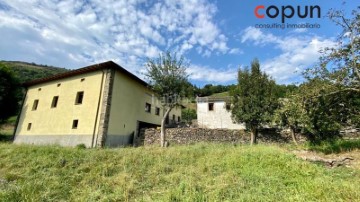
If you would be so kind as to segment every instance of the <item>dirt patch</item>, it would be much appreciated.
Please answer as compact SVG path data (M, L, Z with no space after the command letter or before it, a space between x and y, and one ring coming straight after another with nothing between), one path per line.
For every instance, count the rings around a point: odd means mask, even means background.
M304 160L308 161L325 165L327 167L332 168L342 166L358 169L360 170L360 150L356 150L349 152L342 153L336 154L327 154L327 155L320 153L315 152L306 150L294 150L296 151L292 151L296 156Z

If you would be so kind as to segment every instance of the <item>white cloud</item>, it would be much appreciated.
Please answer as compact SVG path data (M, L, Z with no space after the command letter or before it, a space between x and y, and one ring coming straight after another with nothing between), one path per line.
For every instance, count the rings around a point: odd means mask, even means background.
M25 60L32 62L76 68L96 62L102 62L106 60L113 60L134 72L143 66L144 59L157 57L160 52L168 49L177 50L184 55L192 49L201 49L203 55L232 53L239 52L235 49L230 49L227 44L227 38L218 27L213 18L217 11L216 5L203 0L181 0L177 1L167 0L163 2L140 0L125 1L107 0L80 1L74 0L53 1L49 0L33 0L29 1L13 0L6 0L0 3L0 43L2 48L8 50L0 53L0 59Z
M262 45L270 43L273 43L278 41L278 38L272 34L270 33L264 34L261 30L254 27L248 27L243 31L241 39L242 44L243 43L249 41L255 44L256 45Z
M280 54L270 59L265 60L261 65L263 70L273 77L278 83L291 83L295 81L298 81L301 74L305 69L310 67L316 63L321 55L319 51L326 47L332 47L336 46L336 42L333 40L310 35L291 35L282 37L267 33L265 33L260 30L253 27L247 27L244 31L241 39L242 43L249 42L259 46L271 45L280 50Z
M238 70L237 68L221 69L223 70L215 69L206 66L192 65L187 69L187 73L191 76L188 77L192 80L197 81L205 81L209 83L223 83L235 81L237 78L237 74Z
M243 54L243 51L238 48L232 48L229 52L229 54L235 54L236 55Z

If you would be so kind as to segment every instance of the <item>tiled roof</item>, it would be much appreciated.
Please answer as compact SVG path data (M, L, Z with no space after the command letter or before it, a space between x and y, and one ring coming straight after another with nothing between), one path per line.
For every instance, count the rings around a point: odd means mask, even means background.
M144 81L128 71L119 65L112 61L109 61L105 62L88 66L82 68L51 76L34 80L24 83L24 87L25 85L26 87L38 84L56 80L64 78L73 77L71 76L80 75L86 73L104 69L114 69L123 73L141 84L145 86L149 86L149 84Z

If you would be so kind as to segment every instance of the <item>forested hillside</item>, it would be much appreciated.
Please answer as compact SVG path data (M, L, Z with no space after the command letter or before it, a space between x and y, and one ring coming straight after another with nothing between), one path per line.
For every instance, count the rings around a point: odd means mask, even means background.
M69 71L68 69L50 66L45 65L41 65L33 63L30 63L18 61L0 61L0 62L4 64L12 70L17 78L18 78L20 83L23 83L32 80L49 76Z

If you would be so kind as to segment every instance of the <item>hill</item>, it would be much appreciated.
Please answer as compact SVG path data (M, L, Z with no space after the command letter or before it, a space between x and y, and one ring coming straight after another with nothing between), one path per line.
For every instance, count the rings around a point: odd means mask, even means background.
M229 91L225 91L225 92L216 93L209 96L209 97L218 98L223 98L231 96L230 95Z
M32 80L50 76L68 71L70 71L68 69L51 66L35 64L36 63L30 63L18 61L0 61L2 63L13 70L15 74L18 78L21 83L27 82Z

